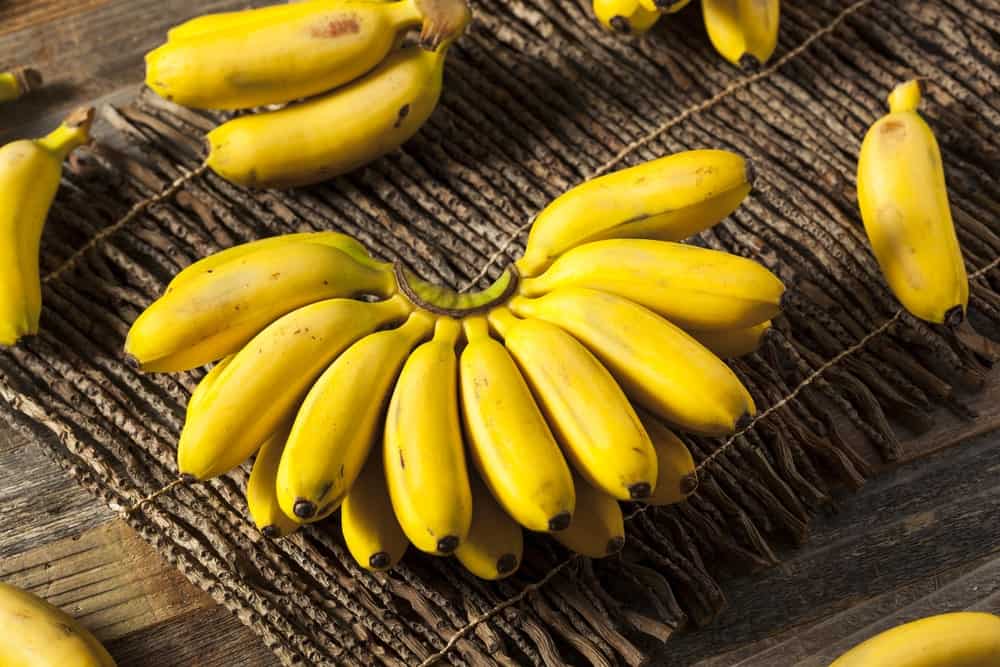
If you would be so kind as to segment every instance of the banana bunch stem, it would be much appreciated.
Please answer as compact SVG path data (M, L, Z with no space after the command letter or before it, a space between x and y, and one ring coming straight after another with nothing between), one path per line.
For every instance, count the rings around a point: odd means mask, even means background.
M0 103L15 100L40 87L43 83L43 77L38 70L28 67L20 67L7 72L0 73Z

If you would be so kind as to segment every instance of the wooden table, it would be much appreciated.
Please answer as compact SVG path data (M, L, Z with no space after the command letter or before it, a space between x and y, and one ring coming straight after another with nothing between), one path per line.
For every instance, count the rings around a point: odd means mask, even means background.
M906 443L906 463L883 472L859 493L842 497L836 510L816 521L809 546L787 551L783 565L763 574L726 583L731 606L715 626L671 639L657 664L729 666L733 664L779 666L846 648L879 624L892 624L909 617L969 606L1000 613L1000 451L1000 434L981 436L1000 426L1000 372L994 372L986 390L974 401L982 415L976 422L963 424L942 414L934 431ZM81 489L35 445L0 431L0 579L30 588L83 620L107 645L121 665L250 665L278 664L262 642L229 613L189 583L100 502ZM199 13L258 4L237 0L17 0L0 3L0 50L7 65L30 63L42 69L49 81L45 89L0 111L0 140L38 131L71 108L89 100L126 100L142 77L142 54L156 45L168 26ZM931 453L959 441L962 446ZM802 664L825 664L815 657Z

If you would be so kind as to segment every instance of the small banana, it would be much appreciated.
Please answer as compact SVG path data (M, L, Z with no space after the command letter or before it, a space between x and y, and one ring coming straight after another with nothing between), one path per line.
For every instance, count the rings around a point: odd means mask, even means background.
M373 303L347 299L332 299L304 306L282 317L262 331L237 353L205 391L196 397L197 405L190 413L182 431L178 448L178 464L181 474L202 480L224 474L250 457L281 424L292 418L310 387L339 355L355 342L387 324L403 320L412 308L404 298L398 296L386 301Z
M291 426L291 422L287 422L271 435L261 447L253 466L246 490L247 503L251 517L262 534L269 539L275 539L287 536L299 529L298 523L285 515L281 510L276 496L276 479L278 466Z
M538 296L562 287L586 287L620 295L654 311L686 330L713 331L752 327L778 315L784 286L774 274L757 262L727 253L686 244L637 239L612 239L583 244L561 255L540 277L524 279L519 288L524 296Z
M708 35L717 52L731 63L746 69L757 69L770 58L777 47L780 18L780 0L702 0L702 11Z
M639 4L645 9L649 11L657 11L663 14L670 14L678 12L689 4L692 0L639 0Z
M300 307L326 299L367 294L388 297L396 291L393 273L360 263L336 248L316 243L276 244L235 259L182 282L147 308L132 325L125 344L125 352L146 372L188 370L222 358L242 348L249 340L277 318Z
M215 383L219 377L235 356L235 354L226 357L216 362L197 385L191 395L188 402L186 413L186 422L195 419L201 407L204 397L208 394L210 389Z
M0 345L14 345L23 336L38 333L42 305L39 255L41 238L47 216L60 184L63 162L72 150L89 141L89 131L93 117L93 108L76 110L53 132L40 139L15 141L0 148Z
M679 503L693 493L699 484L694 461L691 454L683 441L657 419L640 408L637 412L654 446L658 464L658 480L654 493L642 502L652 505L667 505Z
M456 345L461 334L461 325L450 317L437 320L434 338L416 349L406 362L396 383L386 416L383 457L389 494L397 517L410 542L421 551L446 555L453 553L467 536L472 516L472 502L458 408L458 363Z
M486 318L479 316L464 321L468 343L460 358L460 380L463 410L471 457L491 492L508 514L524 527L536 531L557 531L565 529L570 523L574 507L574 493L571 473L561 452L524 379L510 355L502 344L490 337Z
M598 20L605 29L622 34L643 34L653 27L660 18L660 12L643 6L641 0L593 0L593 9Z
M563 288L536 299L517 297L510 302L511 309L521 317L542 319L562 327L588 347L608 368L633 400L670 423L688 432L714 436L732 433L756 412L752 398L736 376L722 361L685 332L647 309L619 296L585 288Z
M9 71L0 73L0 103L14 100L41 86L43 82L40 72L30 67L20 67Z
M115 667L115 661L93 635L63 611L35 596L0 581L0 626L3 630L0 646L0 665L7 667L46 667L53 666L92 667Z
M341 522L344 539L349 551L357 563L363 568L374 571L385 571L396 565L403 557L409 545L408 541L394 514L387 487L381 456L375 451L369 457L356 481L350 489L341 509Z
M671 241L679 241L710 227L734 211L750 191L753 178L752 163L733 153L719 150L695 150L675 154L593 179L567 192L555 200L538 215L529 234L525 254L516 264L521 276L533 277L539 274L557 257L571 248L587 242L612 238L647 238Z
M379 430L388 400L401 368L413 349L432 332L436 319L426 312L414 311L402 326L395 329L373 333L361 339L341 354L313 385L300 408L279 466L277 487L281 508L289 516L311 523L318 516L339 505L353 485L375 442L382 434Z
M882 271L894 293L906 309L916 316L930 322L957 325L963 320L969 297L968 279L952 218L940 152L933 132L917 111L921 98L920 83L914 80L898 85L889 96L890 113L872 125L864 139L859 158L857 179L859 204L865 228Z
M688 333L699 342L719 357L725 359L742 357L756 352L771 329L772 324L769 320L757 325L738 329L707 331L698 331L687 329Z
M657 462L653 446L639 419L624 393L606 368L579 342L557 326L541 320L515 318L505 307L491 311L489 321L503 338L507 348L517 362L564 452L577 472L608 496L622 500L640 500L650 496L657 483Z
M466 540L461 543L455 553L456 559L472 574L484 580L498 580L508 577L516 572L520 565L523 549L523 529L498 504L479 477L474 474L470 476L473 510L471 526Z
M568 528L553 535L561 544L574 552L590 558L603 558L620 552L625 543L624 520L620 507L617 501L589 484L578 476L574 476L577 504L573 520Z

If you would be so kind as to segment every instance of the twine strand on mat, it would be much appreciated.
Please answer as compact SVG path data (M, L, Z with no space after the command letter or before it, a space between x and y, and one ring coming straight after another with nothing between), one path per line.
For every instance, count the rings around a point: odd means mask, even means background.
M144 497L121 513L122 518L127 518L146 505L169 493L179 486L187 484L188 480L184 477L180 477Z

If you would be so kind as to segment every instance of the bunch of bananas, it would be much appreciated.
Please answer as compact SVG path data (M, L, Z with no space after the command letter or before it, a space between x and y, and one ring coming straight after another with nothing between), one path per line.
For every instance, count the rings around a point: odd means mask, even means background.
M0 103L15 100L41 86L43 82L40 72L30 67L19 67L12 70L0 73Z
M746 69L757 69L771 57L777 46L780 17L780 0L701 0L704 21L710 40L718 53L731 63ZM593 10L599 21L606 29L623 34L643 34L653 27L662 15L675 13L689 4L691 0L593 0Z
M298 3L198 17L169 31L167 42L147 55L147 85L164 98L187 106L206 109L246 109L267 105L288 105L235 119L209 132L207 166L233 183L255 188L288 187L316 183L353 170L399 147L422 127L436 107L441 93L445 58L449 44L463 32L471 17L464 0L313 0ZM408 30L423 25L418 45L401 46Z
M718 437L740 428L756 412L752 398L720 357L753 351L779 309L784 286L768 269L739 257L678 242L728 216L751 190L751 164L729 151L699 150L672 155L590 181L557 198L534 221L524 256L481 293L461 294L422 281L403 268L375 261L357 241L336 232L288 235L237 246L198 261L180 273L131 327L125 351L145 371L179 371L217 362L192 394L178 452L179 472L195 481L222 475L258 451L247 489L248 505L258 528L274 538L340 511L342 531L351 553L364 568L383 570L397 562L410 544L427 553L456 556L472 573L490 580L510 575L521 561L522 528L549 533L575 552L598 558L621 549L625 536L619 500L664 504L679 502L696 488L695 466L684 444L668 427Z

